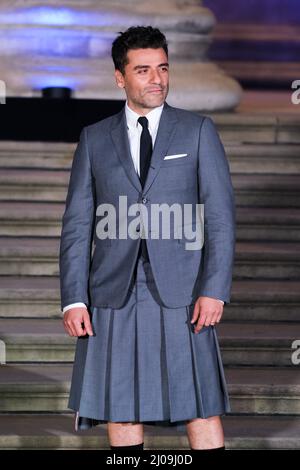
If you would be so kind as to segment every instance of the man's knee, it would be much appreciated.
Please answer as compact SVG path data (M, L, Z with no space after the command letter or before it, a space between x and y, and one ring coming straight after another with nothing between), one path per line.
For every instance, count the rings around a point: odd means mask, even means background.
M186 420L186 424L194 422L204 423L213 421L217 421L220 420L220 416L218 415L214 416L212 416L205 418L197 418Z

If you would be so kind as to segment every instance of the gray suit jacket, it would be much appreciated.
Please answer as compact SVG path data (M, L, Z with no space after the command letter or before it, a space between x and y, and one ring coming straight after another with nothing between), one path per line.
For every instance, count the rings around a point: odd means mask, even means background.
M75 302L83 302L91 306L118 308L122 306L127 295L141 240L128 237L124 239L116 238L100 239L96 233L97 224L104 216L95 214L98 205L104 203L112 204L116 209L116 220L119 227L118 212L119 195L127 196L127 206L136 203L145 204L150 213L150 204L178 204L183 208L184 204L204 204L204 244L201 250L187 250L185 243L188 239L171 237L167 239L153 237L149 222L147 234L147 247L154 277L160 296L166 307L173 308L192 304L200 295L221 299L228 303L230 299L235 241L235 212L234 195L228 164L223 147L211 118L188 111L172 107L165 102L160 121L147 179L143 190L131 158L124 107L119 113L94 124L83 128L74 156L62 224L60 251L60 270L61 308ZM165 155L188 154L185 158L164 159ZM196 219L192 218L192 228L196 229Z

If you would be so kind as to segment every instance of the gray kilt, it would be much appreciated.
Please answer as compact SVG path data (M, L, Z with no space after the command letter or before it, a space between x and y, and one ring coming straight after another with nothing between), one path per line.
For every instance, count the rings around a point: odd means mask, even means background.
M150 263L140 256L137 262L130 289L123 307L119 309L103 307L90 307L90 314L94 336L77 337L76 347L68 407L75 410L75 430L88 429L100 423L113 422L141 422L145 424L184 427L185 420L226 414L231 411L221 355L216 331L214 326L203 327L198 334L193 333L194 326L189 322L192 317L194 304L177 308L166 308L160 299L153 277Z

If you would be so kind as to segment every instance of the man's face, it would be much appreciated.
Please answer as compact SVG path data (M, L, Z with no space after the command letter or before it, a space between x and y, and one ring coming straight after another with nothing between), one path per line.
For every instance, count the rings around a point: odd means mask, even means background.
M168 93L169 87L169 68L167 56L163 48L155 49L148 48L144 49L129 50L127 54L128 63L125 67L125 71L124 75L116 69L115 74L116 81L118 86L125 89L129 106L135 111L141 114L146 114L154 108L163 104Z

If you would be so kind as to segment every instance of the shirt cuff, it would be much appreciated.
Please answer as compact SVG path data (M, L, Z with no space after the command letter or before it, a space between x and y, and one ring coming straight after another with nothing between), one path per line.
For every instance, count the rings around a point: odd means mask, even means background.
M85 307L86 309L86 304L85 304L81 302L75 302L77 303L73 303L68 305L63 308L63 312L62 312L63 314L68 310L72 308L79 307Z

